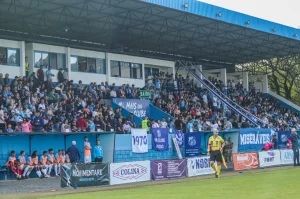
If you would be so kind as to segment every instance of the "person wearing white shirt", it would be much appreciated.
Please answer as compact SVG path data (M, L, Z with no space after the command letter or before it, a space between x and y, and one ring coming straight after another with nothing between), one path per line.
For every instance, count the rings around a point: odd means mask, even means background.
M41 100L41 102L38 107L38 111L39 110L43 109L41 110L44 111L46 110L46 107L44 103L44 100Z
M211 131L218 130L219 126L215 120L211 126Z
M159 124L155 121L152 121L152 128L159 128Z
M112 88L111 92L110 93L110 97L112 98L116 98L117 96L117 92L116 94L115 88Z
M162 118L161 127L162 128L167 128L168 126L168 124L165 120L165 118Z

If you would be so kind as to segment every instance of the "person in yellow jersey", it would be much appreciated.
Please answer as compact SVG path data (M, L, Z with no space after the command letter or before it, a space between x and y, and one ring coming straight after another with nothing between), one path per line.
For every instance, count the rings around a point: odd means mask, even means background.
M30 77L29 76L29 67L28 58L26 55L25 60L25 66L26 78Z
M142 120L142 129L146 129L148 133L149 130L148 125L149 121L147 115L146 117L145 115L144 120Z
M208 141L208 156L210 156L210 164L213 169L214 169L215 173L215 177L218 178L220 175L221 170L222 154L223 148L225 145L224 139L220 136L218 135L218 131L216 128L213 132L213 136L210 137ZM215 166L214 162L217 162L217 169Z

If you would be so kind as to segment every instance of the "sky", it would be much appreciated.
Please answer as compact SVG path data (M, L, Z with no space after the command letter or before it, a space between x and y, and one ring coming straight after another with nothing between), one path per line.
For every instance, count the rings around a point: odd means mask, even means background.
M256 17L275 22L296 28L300 28L300 0L196 0L218 6L235 11L239 12Z

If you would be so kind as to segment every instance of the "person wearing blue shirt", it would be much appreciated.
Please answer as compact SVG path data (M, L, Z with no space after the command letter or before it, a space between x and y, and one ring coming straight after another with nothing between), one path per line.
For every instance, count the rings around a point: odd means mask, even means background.
M97 140L96 146L94 148L94 152L95 162L99 162L101 163L103 159L103 150L101 145L100 147L100 140Z
M160 90L161 86L161 82L159 78L157 78L156 81L156 89L159 90Z
M95 130L95 125L93 121L91 120L89 123L88 128L89 126L89 131L92 132L96 131Z

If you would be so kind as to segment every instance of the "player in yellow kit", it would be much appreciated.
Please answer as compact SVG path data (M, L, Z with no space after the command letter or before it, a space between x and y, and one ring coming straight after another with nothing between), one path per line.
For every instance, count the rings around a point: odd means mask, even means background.
M213 132L213 136L210 137L208 141L208 154L210 157L210 164L213 169L214 169L215 173L215 177L218 178L220 174L221 170L222 154L223 148L225 145L225 143L222 137L218 135L218 131L216 128ZM216 161L218 166L217 169L214 164Z

